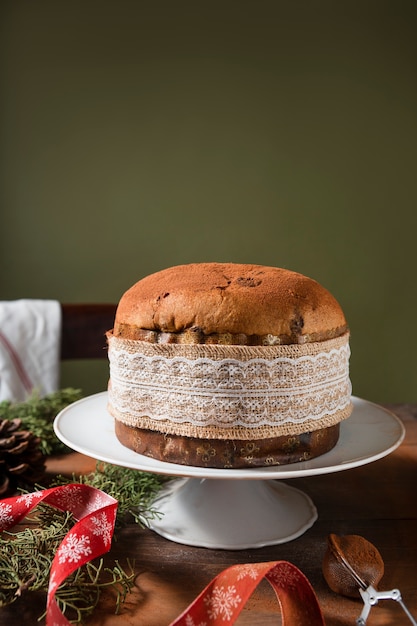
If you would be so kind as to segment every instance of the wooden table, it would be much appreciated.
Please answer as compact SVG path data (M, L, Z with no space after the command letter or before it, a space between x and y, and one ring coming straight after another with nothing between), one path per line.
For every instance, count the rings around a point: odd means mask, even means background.
M284 560L294 563L309 579L318 597L327 626L349 626L354 624L362 609L362 602L338 596L329 589L322 575L322 561L329 533L362 535L377 547L385 561L385 573L379 589L399 588L404 601L413 615L417 617L417 403L386 406L402 420L406 428L405 440L397 450L385 458L364 466L338 473L286 480L310 496L318 509L319 517L313 526L300 537L290 542L266 548L232 551L190 547L169 541L149 530L144 530L133 524L125 528L108 556L123 563L127 558L135 559L136 585L126 603L122 614L115 616L104 601L88 624L92 626L167 626L176 618L215 575L232 564ZM272 589L266 581L260 585L237 621L239 625L264 626L281 624L279 608ZM0 609L0 626L8 626L16 622L16 614L25 626L38 624L37 619L42 610L42 598L35 600L29 594L10 607ZM368 622L369 626L386 625L406 626L411 623L395 601L381 601L371 612ZM50 459L49 472L90 471L96 462L75 453L60 459Z

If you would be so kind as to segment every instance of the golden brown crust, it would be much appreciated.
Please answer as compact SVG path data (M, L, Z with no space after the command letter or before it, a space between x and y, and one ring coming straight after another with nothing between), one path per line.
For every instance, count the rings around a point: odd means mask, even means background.
M338 302L327 290L314 280L303 275L286 269L255 265L227 263L198 263L172 267L145 277L130 288L120 299L115 320L114 335L136 339L138 328L165 333L181 333L189 329L198 329L204 336L229 334L262 337L267 336L286 337L285 343L298 343L323 334L328 338L327 332L336 337L347 329L346 319Z

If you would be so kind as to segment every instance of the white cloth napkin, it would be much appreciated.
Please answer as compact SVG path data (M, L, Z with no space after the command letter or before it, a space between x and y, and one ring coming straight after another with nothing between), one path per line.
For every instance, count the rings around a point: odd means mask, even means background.
M58 389L59 381L61 326L61 308L59 302L52 300L21 299L13 301L0 301L0 401L7 400L14 402L24 401L32 394L35 390L41 397Z

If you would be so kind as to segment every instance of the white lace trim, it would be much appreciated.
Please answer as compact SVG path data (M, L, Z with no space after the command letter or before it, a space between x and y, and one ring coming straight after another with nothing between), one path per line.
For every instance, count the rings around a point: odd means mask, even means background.
M224 429L224 434L235 428L254 429L261 427L275 427L285 424L311 424L346 411L351 402L351 386L349 378L349 350L348 335L336 340L300 346L273 346L266 349L267 358L259 358L259 347L252 349L255 356L251 359L251 348L245 347L245 358L223 358L225 353L241 357L240 346L211 346L199 345L195 358L190 358L194 345L185 347L186 357L178 345L161 346L140 341L130 341L109 336L110 383L109 388L109 402L115 413L125 423L144 427L153 421L161 432L177 432L191 436L203 428ZM331 422L339 421L334 417Z

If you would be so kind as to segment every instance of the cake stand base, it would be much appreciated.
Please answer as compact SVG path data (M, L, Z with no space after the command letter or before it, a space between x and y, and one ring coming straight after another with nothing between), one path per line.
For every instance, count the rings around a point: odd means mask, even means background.
M160 515L149 523L150 528L165 538L182 544L217 549L235 550L260 547L287 542L298 537L314 524L317 518L317 511L311 499L304 493L279 481L267 480L226 480L188 478L174 480L162 489L153 503L156 510Z

